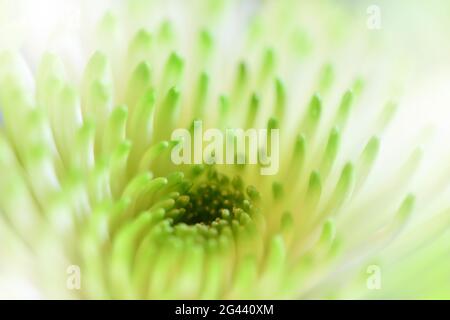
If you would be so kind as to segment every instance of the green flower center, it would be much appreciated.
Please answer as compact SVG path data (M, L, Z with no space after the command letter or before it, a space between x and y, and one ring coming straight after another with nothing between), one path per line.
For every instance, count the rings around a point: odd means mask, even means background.
M194 180L194 183L191 188L178 196L175 200L175 204L173 208L167 212L164 224L166 225L163 232L166 236L172 235L179 239L193 238L200 243L208 239L212 239L220 237L221 235L232 238L243 229L247 229L251 225L256 212L255 202L259 195L255 188L251 187L244 188L242 180L238 177L230 179L225 175L221 174L214 170L210 170L204 177L197 177L199 181Z
M225 175L221 174L214 170L212 170L207 173L206 181L200 182L195 185L184 194L177 198L174 220L174 225L180 224L193 225L197 224L216 227L219 224L230 224L234 221L238 222L242 215L249 217L254 208L248 194L252 192L253 188L249 187L247 192L245 192L242 181L238 176L231 180Z
M203 224L210 225L214 222L220 223L222 220L230 223L236 218L238 213L243 212L249 209L251 205L249 201L242 190L230 183L221 183L216 180L201 183L200 185L178 199L178 208L181 214L175 219L175 223L184 223L188 225Z

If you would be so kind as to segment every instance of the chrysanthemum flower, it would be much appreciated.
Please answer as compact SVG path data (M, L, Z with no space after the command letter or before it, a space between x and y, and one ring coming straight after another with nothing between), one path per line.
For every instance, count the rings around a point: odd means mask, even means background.
M357 51L380 50L382 44L370 44L344 11L320 1L298 6L298 2L194 1L178 2L175 7L156 2L130 1L105 13L94 27L86 26L82 46L69 42L69 51L49 51L41 56L38 64L23 51L7 50L0 53L0 103L2 119L0 130L0 203L3 258L11 260L2 267L32 289L37 297L72 298L200 299L237 298L450 298L449 213L445 189L448 183L448 171L433 171L433 176L412 180L425 154L416 142L426 142L420 131L409 144L391 144L396 156L389 158L389 147L383 155L383 143L395 134L395 123L398 73L387 58L372 68L366 66L380 59L376 56L359 64ZM170 152L179 141L170 140L172 131L181 127L191 130L195 119L202 120L205 128L280 129L280 169L276 175L260 175L260 165L174 165ZM81 55L70 56L77 46ZM371 287L370 277L379 277ZM385 64L381 75L376 69ZM84 66L84 54L89 57Z

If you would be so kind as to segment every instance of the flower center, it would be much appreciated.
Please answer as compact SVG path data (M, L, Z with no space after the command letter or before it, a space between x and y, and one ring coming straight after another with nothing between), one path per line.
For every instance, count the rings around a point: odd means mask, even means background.
M208 172L206 181L199 183L177 199L177 207L178 213L174 219L174 225L180 224L193 225L199 224L209 226L217 224L230 224L234 221L239 222L246 219L241 217L245 216L249 217L253 208L249 194L253 190L250 186L247 194L244 190L242 181L238 176L231 181L227 176L220 174L215 171Z

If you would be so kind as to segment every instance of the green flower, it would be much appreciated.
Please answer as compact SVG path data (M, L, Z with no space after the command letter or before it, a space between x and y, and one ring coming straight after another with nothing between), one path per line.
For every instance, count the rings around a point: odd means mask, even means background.
M25 57L14 49L0 53L0 105L3 123L0 129L0 206L3 247L14 247L8 271L18 268L19 279L30 279L39 297L100 299L339 298L450 298L449 223L448 201L436 195L428 207L421 204L415 220L416 197L412 194L421 191L410 179L418 168L424 153L413 144L411 154L398 153L403 163L396 167L379 153L398 107L389 96L380 99L354 67L350 68L347 48L357 39L357 46L366 44L345 12L324 2L297 5L295 1L275 2L248 8L240 1L197 1L188 13L176 11L172 19L158 18L165 13L162 4L134 0L123 4L124 11L108 11L89 35L94 38L90 57L79 80L73 74L74 64L55 53L45 53L34 71ZM218 165L196 164L174 165L170 154L180 141L171 140L171 132L182 127L193 131L193 122L199 118L207 128L280 129L280 169L276 175L260 175L261 164ZM305 20L309 13L324 17L323 22ZM337 59L323 56L323 47L336 54ZM71 286L75 269L81 285ZM248 10L248 15L238 18L236 13ZM445 183L435 191L443 195ZM187 5L179 4L179 9L189 10ZM382 183L375 180L382 171ZM379 109L372 101L384 104ZM433 275L422 273L432 269Z

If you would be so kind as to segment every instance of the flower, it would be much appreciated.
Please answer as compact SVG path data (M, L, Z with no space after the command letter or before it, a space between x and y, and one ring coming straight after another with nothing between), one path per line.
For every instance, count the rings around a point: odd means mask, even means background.
M19 278L29 276L39 297L102 299L184 299L417 297L449 298L450 287L440 282L450 277L448 249L449 202L438 198L427 208L420 205L423 226L410 221L416 207L415 184L410 180L425 154L413 144L410 156L398 153L403 163L396 167L380 154L398 107L391 96L379 98L370 79L360 77L346 48L356 49L367 44L359 29L349 22L347 14L324 2L300 5L307 12L298 15L294 1L259 5L245 2L199 1L190 14L174 10L171 19L157 17L165 12L163 6L140 1L123 4L126 10L107 11L97 25L90 57L79 80L68 71L76 65L59 54L48 52L41 57L38 67L32 71L26 58L13 49L0 54L0 104L3 120L0 135L0 210L7 241L22 251L33 268ZM280 171L272 176L260 175L260 165L173 164L170 153L179 142L170 138L173 131L180 128L191 130L195 119L201 119L207 128L280 129ZM415 275L431 263L435 274L418 280ZM383 168L382 184L373 182L375 168ZM324 50L336 52L335 59L322 60ZM320 22L306 19L311 12L325 18ZM445 182L438 185L437 194L443 194ZM384 79L397 76L387 72ZM242 17L229 17L243 11ZM406 257L396 262L396 255Z

